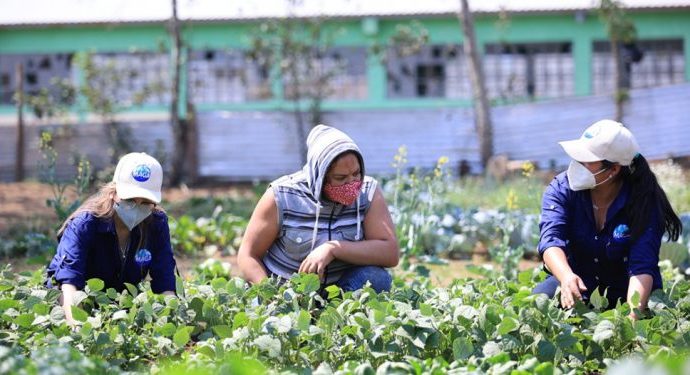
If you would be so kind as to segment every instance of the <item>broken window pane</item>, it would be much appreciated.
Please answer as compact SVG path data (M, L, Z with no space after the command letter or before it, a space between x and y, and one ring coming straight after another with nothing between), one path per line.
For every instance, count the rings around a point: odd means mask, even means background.
M574 92L574 66L570 43L564 42L562 43L524 43L518 44L512 43L490 44L486 45L483 63L486 86L490 98L494 99L511 100L529 98L554 98L571 96Z
M621 45L621 71L624 87L635 88L646 88L681 83L685 81L685 63L682 39L664 39L662 40L640 40L633 44ZM594 94L609 94L615 91L614 79L614 64L611 54L611 45L609 41L596 41L593 45L594 50L592 65L592 86Z
M46 94L52 97L57 101L67 105L74 97L62 97L63 91L61 87L55 84L57 80L64 80L71 81L71 70L72 54L23 54L11 55L7 54L5 55L0 55L0 104L6 105L10 105L14 104L13 99L17 84L16 79L16 68L17 64L22 64L24 68L24 90L27 95L36 95L40 93L42 89L46 89Z
M251 60L244 51L206 50L204 51L194 51L190 53L189 70L189 83L191 100L196 103L240 103L255 100L263 100L272 98L272 94L268 69Z
M404 56L400 56L394 49L390 49L387 54L386 60L387 80L388 84L387 97L394 98L435 97L440 98L471 98L471 90L461 46L449 44L450 45L436 45L424 46L415 54Z

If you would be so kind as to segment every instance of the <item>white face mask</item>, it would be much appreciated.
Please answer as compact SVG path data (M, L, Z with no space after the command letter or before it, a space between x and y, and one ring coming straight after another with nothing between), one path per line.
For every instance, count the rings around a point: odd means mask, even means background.
M115 203L114 208L119 217L130 231L149 216L152 212L152 208L148 205L142 205L130 200L121 200Z
M591 189L608 181L612 177L610 176L597 184L596 182L595 176L607 170L609 168L605 168L595 173L590 172L587 168L577 161L572 160L568 168L567 173L568 180L571 190L576 191Z

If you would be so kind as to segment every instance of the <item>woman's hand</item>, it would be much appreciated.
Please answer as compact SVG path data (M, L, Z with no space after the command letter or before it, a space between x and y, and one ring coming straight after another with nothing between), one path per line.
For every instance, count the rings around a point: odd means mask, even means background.
M298 271L301 273L316 273L323 282L324 280L324 275L326 268L335 258L333 251L335 249L336 245L335 241L328 241L318 246L303 260Z
M70 284L62 284L61 289L62 293L58 301L63 308L66 322L69 327L74 330L78 327L77 323L74 319L72 314L71 307L73 303L74 295L76 294L77 290L75 286Z
M581 292L587 290L585 285L581 278L574 273L571 272L562 278L561 283L561 304L563 308L571 308L575 305L575 300L582 300L582 296Z

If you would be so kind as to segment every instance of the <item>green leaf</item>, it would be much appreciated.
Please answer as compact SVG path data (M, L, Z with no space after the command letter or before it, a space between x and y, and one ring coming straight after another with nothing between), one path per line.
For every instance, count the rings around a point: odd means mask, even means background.
M77 306L71 305L73 306L70 306L72 314L72 317L76 320L81 322L85 322L88 318L88 314L83 310Z
M231 327L227 325L216 325L212 327L213 332L222 339L228 338L232 336L233 331Z
M599 288L597 287L591 294L590 298L590 302L595 309L595 310L599 311L603 311L607 306L608 308L608 301L606 297L602 296L599 292Z
M4 280L0 281L0 292L8 291L13 289L14 287L12 283L9 283L11 282L7 280Z
M134 297L138 295L138 289L132 284L128 283L124 283L124 284L126 287L131 296Z
M534 374L541 375L553 375L555 371L554 369L554 365L553 364L549 362L545 362L540 364L536 366L534 370Z
M213 279L210 283L211 287L215 290L219 290L224 289L227 283L227 281L225 278L221 277Z
M281 342L277 338L267 335L263 335L256 338L252 343L260 350L267 353L269 357L274 358L279 358L282 348Z
M427 316L433 316L433 310L431 306L427 304L423 303L420 303L419 308L420 311L422 315Z
M297 277L295 281L298 286L294 289L299 293L307 295L317 291L320 289L320 281L318 275L314 274L304 274ZM296 278L290 279L292 280Z
M249 320L245 312L238 312L233 319L233 330L243 327L245 327L249 322Z
M515 318L509 317L505 317L501 322L498 328L498 333L501 335L509 334L508 333L513 331L518 328L518 322Z
M531 270L529 271L524 271L519 273L518 276L518 280L520 284L529 285L531 282L532 276L532 272Z
M328 295L327 299L332 299L338 297L340 294L341 289L337 286L335 285L331 285L325 288L325 289Z
M184 327L180 327L174 335L173 338L173 342L174 342L176 346L181 347L185 346L189 341L191 337L190 335L193 329L193 327L186 326Z
M216 353L215 352L212 347L206 346L200 346L202 347L197 347L196 351L201 354L211 359L215 358Z
M7 309L12 308L16 309L20 306L19 301L11 299L2 299L4 300L0 300L0 311L3 311Z
M169 322L160 327L158 332L162 335L166 337L172 337L175 333L177 329L177 327L172 323Z
M474 347L468 337L463 337L461 338L456 338L453 342L453 352L455 360L464 360L468 358L472 355L474 351Z
M102 332L98 334L96 341L96 345L104 345L108 343L110 343L110 338L108 334L104 332Z
M309 330L309 327L311 322L311 318L310 314L306 311L304 310L300 310L297 320L297 324L296 325L298 330L305 332Z
M103 289L105 285L103 281L97 278L94 278L87 281L87 286L91 292L97 292L103 290Z
M47 303L37 303L32 307L32 311L37 314L40 315L45 315L49 314L50 309Z
M29 328L34 320L35 316L33 313L26 313L28 314L24 314L20 315L14 319L14 322L18 325L23 328Z
M620 326L619 325L619 330L621 338L624 342L629 342L633 340L636 336L637 335L633 326L633 322L629 319L625 319L621 322L619 322Z
M116 290L113 288L108 288L106 291L106 295L112 300L118 299L117 298L118 294Z
M542 362L553 361L556 353L556 348L554 344L547 340L541 340L537 346L537 358Z
M126 319L128 318L128 314L126 310L121 310L114 312L111 319L114 321Z
M592 338L596 342L600 344L614 336L615 324L608 320L602 320L596 327Z
M230 353L232 354L226 355L223 361L224 366L227 366L227 374L248 375L254 375L265 374L269 372L267 368L259 360L248 357L244 357L239 353Z
M577 338L576 338L569 333L563 333L559 335L558 335L556 339L556 344L559 349L564 350L568 349L577 343Z

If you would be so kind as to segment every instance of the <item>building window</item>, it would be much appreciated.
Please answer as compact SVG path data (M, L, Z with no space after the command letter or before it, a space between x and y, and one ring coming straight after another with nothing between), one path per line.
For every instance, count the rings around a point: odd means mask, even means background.
M685 82L685 63L683 47L683 41L679 39L672 39L668 40L641 40L629 45L621 45L621 79L624 87L633 88L644 88L661 86ZM614 66L611 54L611 46L609 41L596 41L593 46L593 93L598 94L609 94L613 92L615 87L613 75Z
M571 96L574 92L574 65L571 50L571 43L562 43L498 44L486 44L483 62L484 72L487 90L491 98L504 100L528 98L554 98Z
M147 104L154 105L170 104L170 60L168 54L158 53L99 53L90 55L94 76L86 82L93 88L99 90L104 97L110 98L119 105L123 106Z
M311 66L304 64L298 64L298 70L299 78L302 83L299 88L299 95L303 97L313 97L318 96L329 99L350 100L367 99L368 91L366 71L366 49L362 47L334 47L321 54L316 53ZM288 74L284 74L283 79L286 99L292 99L296 98L295 88L292 84L292 77Z
M189 82L192 101L196 103L240 103L255 100L263 100L272 98L269 69L254 62L242 51L207 50L203 51L194 51L190 53L189 70Z
M422 47L418 53L407 56L400 56L393 50L388 51L386 63L388 85L387 90L387 96L391 98L420 98L425 97L448 98L471 98L471 87L469 82L461 45L433 45Z
M0 55L0 104L5 105L9 105L14 104L13 99L17 85L16 78L16 68L17 64L22 64L24 69L24 92L28 95L36 95L40 93L42 89L47 90L47 94L54 98L59 102L65 103L74 99L62 97L61 86L55 84L57 80L66 80L71 83L72 54L22 54L20 55Z

